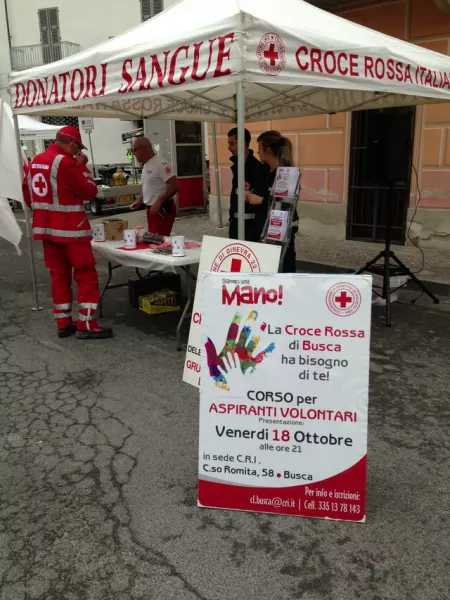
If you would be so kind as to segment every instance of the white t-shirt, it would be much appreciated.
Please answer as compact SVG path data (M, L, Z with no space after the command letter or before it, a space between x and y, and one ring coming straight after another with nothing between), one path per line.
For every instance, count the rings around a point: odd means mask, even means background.
M174 176L170 164L163 158L158 155L155 155L148 161L143 166L141 179L142 183L143 201L145 205L150 206L167 190L167 181Z

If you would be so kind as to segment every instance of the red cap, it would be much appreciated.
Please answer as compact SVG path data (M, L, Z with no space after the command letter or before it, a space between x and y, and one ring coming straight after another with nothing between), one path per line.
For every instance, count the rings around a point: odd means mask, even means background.
M80 145L82 149L86 149L82 142L81 136L79 131L76 127L70 126L65 126L58 131L56 135L56 140L63 140L71 142L75 142Z

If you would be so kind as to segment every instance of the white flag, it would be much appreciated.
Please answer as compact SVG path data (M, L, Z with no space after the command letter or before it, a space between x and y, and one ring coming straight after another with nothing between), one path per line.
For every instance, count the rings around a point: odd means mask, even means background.
M0 100L0 188L2 196L0 199L0 237L4 238L15 245L19 254L20 252L18 245L22 236L21 230L9 205L8 198L22 202L23 204L22 185L17 156L14 126L10 107L4 101Z
M0 236L15 245L19 256L21 253L19 246L20 241L22 236L22 232L15 218L7 199L0 197Z

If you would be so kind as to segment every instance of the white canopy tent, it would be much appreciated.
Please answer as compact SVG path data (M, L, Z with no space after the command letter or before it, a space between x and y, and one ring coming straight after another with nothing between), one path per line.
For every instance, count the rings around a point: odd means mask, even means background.
M44 139L51 140L56 138L56 134L60 127L43 123L25 115L20 115L18 118L19 129L20 133L20 138L25 141L41 140Z
M55 139L56 133L61 127L47 124L25 115L19 115L18 120L20 138L25 141L31 140L42 139L50 140ZM10 105L3 101L2 102L2 106L8 116L12 117L13 114Z
M21 181L19 173L19 168L14 150L16 139L13 123L11 109L5 102L0 99L0 207L0 238L5 239L14 245L20 255L19 243L22 236L22 232L9 205L8 198L18 200L22 197ZM24 162L27 158L23 156Z
M230 0L212 3L208 0L184 0L137 27L104 43L63 60L34 69L10 74L10 81L14 115L29 114L97 117L178 119L237 123L239 151L239 238L244 238L244 122L394 106L450 101L450 58L373 31L321 10L301 0L280 0L274 5L273 0Z

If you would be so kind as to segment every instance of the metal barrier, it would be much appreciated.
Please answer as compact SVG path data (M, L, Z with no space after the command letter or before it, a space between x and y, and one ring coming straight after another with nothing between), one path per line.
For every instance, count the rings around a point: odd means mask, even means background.
M75 43L63 41L58 43L42 45L42 44L12 47L11 50L11 61L13 70L23 70L54 62L73 55L80 51L80 45Z

